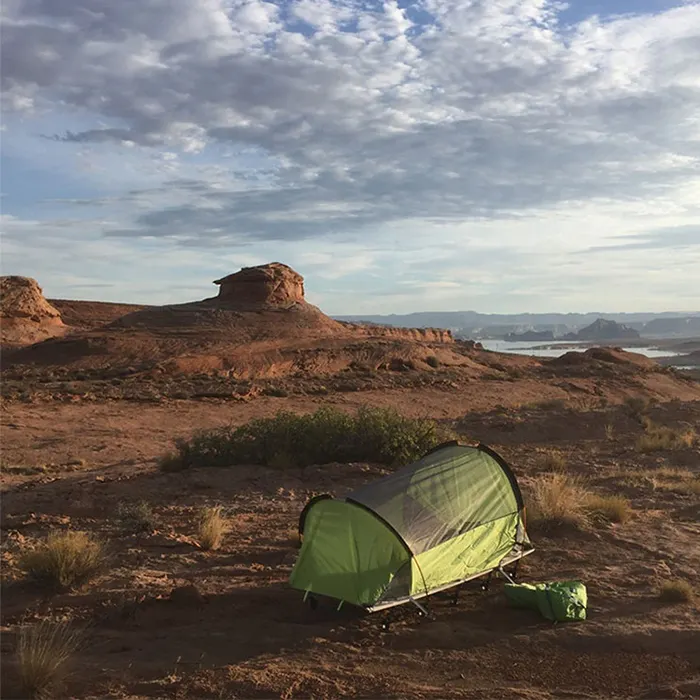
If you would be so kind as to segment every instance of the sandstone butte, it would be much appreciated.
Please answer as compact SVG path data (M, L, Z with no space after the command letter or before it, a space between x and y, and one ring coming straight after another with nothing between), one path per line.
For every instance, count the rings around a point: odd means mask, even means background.
M347 323L334 320L306 300L303 276L283 263L273 262L244 269L213 281L219 288L216 296L188 303L137 308L97 302L54 301L59 308L65 307L75 327L64 326L60 320L60 313L44 299L37 284L37 303L53 310L54 318L61 324L63 337L15 351L9 359L11 364L68 364L87 367L132 365L136 361L178 372L234 370L248 376L258 373L294 371L298 364L290 355L296 353L330 352L329 343L338 346L359 342L365 345L381 340L417 344L432 343L455 345L449 330L433 329L408 329ZM86 322L90 317L101 321L91 326ZM103 314L94 307L103 307Z

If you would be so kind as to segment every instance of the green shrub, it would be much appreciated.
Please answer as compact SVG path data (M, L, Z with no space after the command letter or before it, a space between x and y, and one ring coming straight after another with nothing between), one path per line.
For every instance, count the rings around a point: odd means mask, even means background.
M156 517L148 503L144 501L137 502L119 502L116 514L120 530L126 534L134 534L142 532L151 532L156 526L157 522Z
M430 367L434 368L438 368L440 365L439 359L434 355L431 355L426 358L426 362Z
M624 404L629 414L633 417L640 420L649 407L649 401L643 397L631 396L624 399Z
M385 464L407 463L421 456L430 449L452 437L431 420L405 418L393 409L361 407L354 415L332 408L322 408L311 414L303 415L282 411L272 418L257 419L238 427L227 427L197 432L191 439L176 441L176 453L166 456L161 463L161 468L167 471L202 466L229 466L239 464L256 464L270 466L304 466L334 462L371 462Z

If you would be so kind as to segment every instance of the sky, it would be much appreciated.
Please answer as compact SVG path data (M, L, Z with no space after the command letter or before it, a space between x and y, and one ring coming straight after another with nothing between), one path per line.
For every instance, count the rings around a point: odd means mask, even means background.
M277 260L304 274L308 299L332 315L473 309L484 313L700 310L700 3L676 0L423 0L416 2L353 0L2 0L1 92L2 273L35 277L48 297L148 303L177 303L215 295L213 280L244 267Z

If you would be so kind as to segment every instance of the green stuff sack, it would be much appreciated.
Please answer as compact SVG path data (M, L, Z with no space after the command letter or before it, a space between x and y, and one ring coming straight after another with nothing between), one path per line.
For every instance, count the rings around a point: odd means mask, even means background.
M538 610L545 618L556 622L586 620L587 596L586 586L582 583L575 581L563 581L550 583L528 584L505 584L505 592L509 602L514 607L518 607Z
M515 584L505 583L505 589L506 597L512 607L533 609L538 611L538 594L536 586L531 584Z

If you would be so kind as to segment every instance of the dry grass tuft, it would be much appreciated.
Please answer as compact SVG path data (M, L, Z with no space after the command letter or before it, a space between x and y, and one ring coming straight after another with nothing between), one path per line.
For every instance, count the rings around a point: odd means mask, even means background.
M566 470L567 464L566 457L561 452L554 450L550 450L542 454L539 461L542 468L548 471L561 472Z
M632 514L632 509L627 499L617 496L603 496L591 494L586 497L585 508L591 516L601 518L613 523L624 523L628 521Z
M545 530L561 526L570 526L579 527L585 524L586 516L585 510L586 494L585 490L578 480L568 475L557 473L551 473L538 478L532 489L531 502L531 521Z
M604 427L605 433L605 437L607 441L612 441L614 438L614 428L613 424L609 423L607 423Z
M696 495L700 496L700 478L696 478L691 481L686 482L678 485L678 490L689 495Z
M85 532L73 531L51 532L44 541L34 549L25 553L20 560L20 566L27 575L38 582L53 588L69 588L84 583L95 575L104 563L105 559L102 545Z
M83 632L63 621L45 620L37 624L25 625L20 628L17 654L20 679L24 693L30 698L48 698L66 676L68 664L80 645L83 637Z
M692 447L697 437L694 431L691 429L683 431L668 427L657 425L650 421L645 421L645 433L639 437L636 443L636 450L640 452L647 452L673 450L679 450Z
M221 512L221 506L203 508L199 515L196 538L202 548L206 550L214 550L219 548L224 535L228 528L228 522Z
M661 585L659 593L659 599L664 602L673 603L689 603L694 601L695 597L695 593L692 586L687 580L680 579L666 581Z
M694 478L694 473L688 469L680 467L663 466L658 468L649 470L647 473L659 479L666 480L688 480Z

